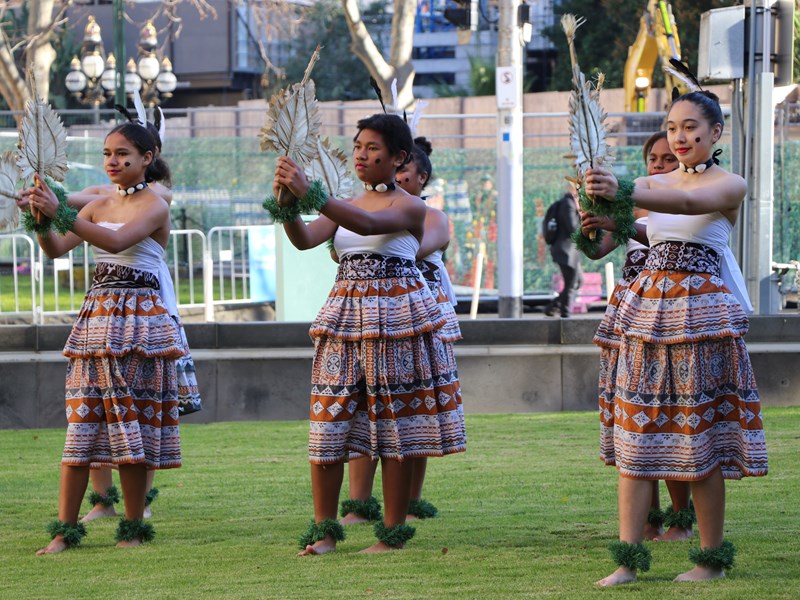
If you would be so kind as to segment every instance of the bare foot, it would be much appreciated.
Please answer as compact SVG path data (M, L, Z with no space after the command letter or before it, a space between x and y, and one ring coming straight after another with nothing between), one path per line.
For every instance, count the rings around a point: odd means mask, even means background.
M307 556L322 555L336 550L336 541L332 536L328 535L312 545L307 545L305 549L297 553L297 556Z
M636 572L626 567L621 566L614 572L605 578L595 582L595 585L603 587L609 587L632 582L636 580Z
M143 542L140 538L133 538L135 539L125 541L121 541L116 544L116 547L121 548L129 548L141 546Z
M151 518L152 516L152 512L150 508L150 506L145 506L143 514L143 518Z
M399 550L404 548L404 545L395 546L391 546L383 542L379 542L358 552L366 554L387 552L395 550Z
M348 513L339 520L340 524L344 525L348 525L368 523L369 521L368 519L359 515L355 513Z
M689 581L700 581L717 579L726 577L725 576L724 570L711 568L707 567L697 566L691 570L677 576L674 581L678 582Z
M683 541L692 538L694 534L691 528L686 529L675 527L671 527L664 534L652 539L655 541Z
M37 555L56 554L68 549L68 545L64 541L63 535L58 535L44 548L41 549L36 552Z
M87 523L98 518L113 517L117 516L113 505L107 506L100 504L96 504L84 517L80 519L80 523Z
M649 523L644 525L643 534L643 538L647 540L653 540L664 534L664 532L662 528L658 526L655 526Z
M406 522L411 521L417 520L419 518L415 515L411 514L407 514L405 520Z

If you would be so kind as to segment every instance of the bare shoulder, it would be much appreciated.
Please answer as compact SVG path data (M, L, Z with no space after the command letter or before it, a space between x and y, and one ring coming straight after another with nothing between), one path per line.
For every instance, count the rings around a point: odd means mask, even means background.
M445 224L449 223L449 218L446 213L441 210L437 208L426 205L426 223L438 224L445 223Z

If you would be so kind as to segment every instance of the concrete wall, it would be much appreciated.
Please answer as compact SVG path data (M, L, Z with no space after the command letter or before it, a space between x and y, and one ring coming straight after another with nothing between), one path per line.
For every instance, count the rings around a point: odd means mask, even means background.
M467 413L539 412L573 410L595 410L599 350L590 341L599 319L589 318L554 320L536 318L521 320L482 320L461 322L465 339L456 347ZM231 420L307 419L309 379L312 350L305 323L243 323L187 324L186 328L196 365L205 410L186 418L196 423ZM63 388L66 359L59 353L70 328L65 325L0 327L0 428L60 427L65 425ZM747 341L764 406L800 405L800 316L780 317L753 317Z

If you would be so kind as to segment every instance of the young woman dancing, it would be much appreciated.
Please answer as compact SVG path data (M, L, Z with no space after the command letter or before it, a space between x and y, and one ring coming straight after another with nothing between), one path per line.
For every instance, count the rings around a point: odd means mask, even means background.
M748 330L748 299L741 292L743 282L727 243L747 188L743 179L718 167L711 150L722 134L723 116L715 95L702 91L685 94L674 101L668 115L667 129L670 148L680 161L680 168L674 172L637 179L631 196L636 205L650 211L646 232L651 248L643 270L619 303L615 330L621 334L614 402L615 461L619 472L620 539L611 549L619 568L597 584L608 586L634 581L637 572L649 569L650 551L640 543L650 501L651 480L659 479L689 481L696 509L701 548L689 551L695 567L675 578L678 582L720 578L733 564L734 546L723 538L726 479L767 475L767 458L759 397L743 336ZM588 171L586 189L589 195L613 199L620 189L616 178L608 171L597 169Z
M622 270L622 277L613 291L603 318L593 340L601 349L599 385L599 407L601 423L600 446L600 457L608 465L616 465L614 449L614 397L620 336L615 331L615 322L618 305L627 290L643 269L649 248L634 239L629 239L626 249L626 260ZM672 503L664 512L660 508L658 481L653 479L651 504L643 535L647 540L676 541L691 538L694 514L690 504L690 491L688 482L670 480L666 482ZM661 131L650 136L644 145L642 154L649 176L671 172L678 168L678 160L669 148L666 131ZM599 229L609 231L616 227L611 218L582 214L582 228L585 233ZM599 260L615 249L616 245L611 235L605 235L601 239L598 251L588 258ZM642 209L636 209L637 223L645 227L647 211ZM668 530L664 532L661 525L667 526Z
M111 130L104 143L104 163L107 174L118 190L84 207L68 225L70 231L64 236L38 235L39 244L49 257L58 257L87 240L94 248L96 267L94 278L63 351L69 358L66 383L67 436L62 461L58 519L49 526L53 541L38 554L57 553L77 544L85 534L85 527L77 522L80 505L87 486L90 464L118 466L125 500L125 515L117 531L118 547L136 546L153 538L152 526L143 522L147 470L179 467L181 463L178 417L176 359L185 354L180 332L159 294L158 272L170 230L168 203L147 188L144 176L157 151L154 137L140 124L126 123ZM23 192L29 205L51 219L58 214L59 201L43 180L36 175L36 186Z
M405 523L410 498L413 458L439 456L466 450L463 414L457 401L458 381L450 366L438 329L446 322L414 262L423 236L426 207L422 201L395 186L396 171L412 157L413 141L407 124L397 115L378 114L358 122L352 158L357 176L364 184L365 192L346 202L326 196L319 181L309 184L301 168L285 156L277 160L273 190L277 197L290 197L282 207L273 201L266 202L277 219L283 221L288 238L299 250L314 247L332 238L340 261L335 285L310 330L315 346L312 376L309 453L315 521L301 541L301 555L321 554L334 550L345 533L336 518L345 459L351 451L381 460L385 517L374 526L378 542L364 551L373 553L402 548L415 531ZM307 225L298 217L298 207L319 209L321 216Z
M201 398L198 387L195 367L177 307L177 298L168 265L162 260L158 275L160 287L159 292L174 319L178 322L186 351L185 355L177 360L179 417L201 410ZM114 506L120 500L119 493L113 484L112 469L104 467L91 469L90 479L92 490L88 500L92 508L80 521L85 524L97 518L117 516ZM156 155L146 171L145 179L149 188L171 205L172 197L170 172L162 167L163 161L161 157L162 145L159 127L147 121L146 126L156 142ZM80 209L95 200L116 192L117 187L111 184L92 186L76 193L70 194L68 198L69 205ZM153 487L155 470L147 472L147 491L144 517L148 519L151 515L151 504L158 494L159 490ZM126 112L125 114L132 122L135 118Z
M452 344L462 338L458 318L453 307L456 302L455 293L442 258L450 240L450 226L447 214L427 205L423 238L417 253L417 263L431 291L447 321L440 331L443 346L447 351L447 360L453 364L446 370L457 377L457 370ZM372 494L373 483L377 462L369 457L352 454L348 463L350 498L342 503L342 524L362 523L380 518L380 506ZM431 155L432 144L424 137L414 138L413 159L401 166L396 175L396 184L411 195L421 197L424 190L432 175ZM427 457L411 458L412 466L411 499L406 520L435 517L438 512L435 505L421 498L427 464ZM459 410L463 410L459 385L457 399Z

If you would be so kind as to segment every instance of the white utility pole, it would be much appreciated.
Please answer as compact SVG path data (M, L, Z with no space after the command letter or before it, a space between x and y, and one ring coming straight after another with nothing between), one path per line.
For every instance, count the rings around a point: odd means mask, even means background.
M498 0L498 40L496 64L497 128L497 244L499 280L498 317L503 318L521 318L524 286L523 273L523 201L522 179L523 167L522 56L523 41L521 28L518 19L520 0Z

